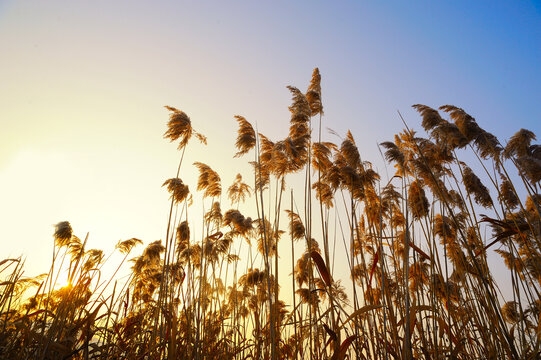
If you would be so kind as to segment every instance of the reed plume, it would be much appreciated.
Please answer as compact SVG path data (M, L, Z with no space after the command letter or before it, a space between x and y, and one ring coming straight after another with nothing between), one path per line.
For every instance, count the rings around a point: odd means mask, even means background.
M541 160L531 156L523 156L519 158L518 157L517 162L524 176L528 179L533 183L537 183L537 182L541 181Z
M408 205L410 210L412 214L415 219L419 219L423 217L428 215L429 207L429 203L424 190L420 181L415 179L410 185L408 191Z
M236 146L238 150L234 157L239 157L245 154L256 146L256 135L254 130L251 124L243 117L239 115L236 115L235 118L239 124L239 128L236 142Z
M199 228L193 218L189 188L178 176L163 182L172 197L165 241L151 241L137 256L127 258L141 240L134 238L117 242L116 249L124 256L111 278L102 279L112 261L101 250L89 248L88 237L78 238L67 221L56 224L54 232L53 261L49 273L32 278L23 276L23 259L0 260L0 358L12 359L179 359L336 359L355 358L380 359L442 358L475 359L483 358L536 359L540 357L541 228L539 183L541 176L541 145L531 143L536 135L524 129L513 136L504 150L496 137L480 128L475 119L458 106L444 105L437 110L424 105L413 105L420 115L426 136L407 127L394 136L394 141L381 142L385 159L395 165L397 174L384 182L370 162L364 160L350 130L338 144L312 139L312 116L322 114L320 74L316 67L306 94L289 86L292 97L288 135L277 142L257 133L242 116L234 116L239 125L234 153L237 158L255 148L254 185L248 186L239 173L227 191L231 209L222 212L220 175L204 163L194 162L199 174L196 187L213 203L203 211ZM185 112L166 106L170 113L166 138L178 142L183 155L191 136L198 136ZM305 168L302 202L292 196L284 215L282 192L298 183L293 173ZM485 175L479 178L460 157L468 150L474 152ZM290 231L291 264L284 264L284 249L277 245L285 229ZM127 276L115 277L125 260L129 263ZM319 216L314 216L313 193L320 201ZM257 188L254 207L243 204ZM507 167L508 163L518 168L519 182ZM344 287L339 278L344 273L353 280ZM60 287L60 279L67 272L69 285ZM277 282L289 273L293 276L289 284ZM488 215L476 215L480 204Z
M385 158L388 162L394 162L397 169L397 176L401 176L405 175L406 160L404 154L396 144L392 142L388 141L389 142L383 142L379 144L386 149L385 154L384 152Z
M307 123L312 115L309 103L306 96L297 88L292 86L287 86L291 93L293 102L291 106L289 106L289 110L291 114L291 121L292 125L301 125Z
M167 189L171 195L171 199L176 203L180 203L188 197L189 193L189 187L183 183L183 181L179 178L172 178L165 181L162 186L167 186Z
M422 117L422 127L428 132L432 131L435 128L442 124L444 120L442 119L437 110L425 105L420 104L416 104L411 106L420 113Z
M59 247L69 246L72 237L72 233L73 231L71 225L68 221L63 221L56 224L55 227L54 237L56 245Z
M187 221L182 221L178 226L176 232L176 246L177 256L179 256L182 251L187 248L188 248L190 239L190 230L189 225Z
M253 222L250 217L246 217L240 213L240 211L233 209L231 209L226 211L223 218L224 225L232 227L235 231L237 233L244 236L248 235L251 230L252 232L253 226Z
M198 169L200 173L198 180L197 191L204 191L204 197L219 197L221 194L221 179L217 172L213 170L207 165L203 163L199 162L195 162L194 164Z
M312 189L316 190L315 196L316 194L316 199L320 201L325 207L329 208L333 207L334 191L329 184L323 181L317 181L312 184Z
M315 170L325 173L327 169L332 166L332 152L337 150L337 146L335 144L328 142L316 142L312 144L312 165Z
M131 238L131 239L120 241L117 243L116 247L121 253L126 254L130 253L134 246L144 243L143 242L143 241L139 239L135 238Z
M352 135L348 129L346 137L341 144L340 151L344 158L347 164L354 169L360 168L361 164L361 160L359 152L355 142Z
M321 76L318 68L316 67L313 71L311 81L306 93L306 97L311 109L311 115L314 116L318 114L323 114L323 108L321 98Z
M500 186L500 190L498 198L500 202L504 203L511 210L517 207L519 203L519 200L514 191L510 182L506 179L505 179L501 182Z
M488 190L481 181L473 172L469 167L465 166L463 169L463 182L467 192L473 195L476 202L480 205L486 207L492 207L493 203Z
M246 198L250 196L252 191L251 187L247 184L243 182L242 176L241 174L237 174L234 182L228 189L227 193L231 203L236 203L245 202Z
M521 129L511 137L508 142L504 149L503 155L509 158L513 156L518 158L530 155L529 151L530 147L531 141L536 139L535 133L525 129Z
M291 236L293 240L300 240L305 238L306 234L304 225L299 215L289 210L285 210L288 215L289 220L290 219L289 229Z
M171 112L169 116L168 128L163 137L168 139L172 142L178 140L179 142L178 148L179 150L185 147L191 138L192 136L196 136L200 142L206 144L206 137L201 134L197 132L192 128L191 121L188 115L182 111L170 106L165 106L165 108Z
M476 137L480 135L481 131L474 118L468 114L461 108L451 105L442 105L439 109L449 113L450 117L454 122L458 129L462 134L469 142L473 141Z
M502 314L504 318L505 321L511 324L515 324L519 322L520 320L520 315L517 309L517 303L514 301L510 301L505 303L502 307Z

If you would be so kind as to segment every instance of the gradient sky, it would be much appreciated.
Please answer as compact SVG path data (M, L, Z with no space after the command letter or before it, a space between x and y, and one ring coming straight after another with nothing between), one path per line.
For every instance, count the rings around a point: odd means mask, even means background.
M420 130L420 119L410 106L419 103L437 107L448 103L462 107L478 120L479 125L504 140L523 127L541 135L541 3L537 1L228 1L0 1L0 231L3 257L25 254L29 276L48 270L55 222L69 220L80 238L90 231L89 246L110 251L118 240L136 237L148 242L165 237L169 197L160 184L174 175L179 155L175 146L162 139L168 116L164 104L182 109L191 117L194 128L208 136L208 147L191 143L181 178L193 185L198 174L190 164L198 159L219 171L226 188L245 162L232 159L237 126L232 116L242 114L272 140L285 136L288 130L290 95L285 86L294 85L305 91L314 67L321 68L325 113L323 125L343 134L350 128L365 159L382 164L376 144L390 139L404 127L396 113L398 109L411 127Z

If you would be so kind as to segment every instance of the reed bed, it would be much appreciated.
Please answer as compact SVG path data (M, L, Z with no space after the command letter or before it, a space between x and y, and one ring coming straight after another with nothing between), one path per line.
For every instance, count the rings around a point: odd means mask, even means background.
M235 157L247 158L253 172L240 175L226 188L217 172L205 163L181 164L193 137L206 144L206 137L194 130L189 115L168 105L169 119L164 137L178 145L180 158L176 175L162 185L171 194L165 239L146 244L135 238L118 242L115 251L123 256L111 278L101 279L102 268L108 260L101 250L87 249L88 235L83 241L75 235L67 220L55 226L51 266L47 273L33 278L23 278L23 258L0 260L0 359L468 359L537 359L541 357L541 219L540 212L541 148L532 132L521 129L504 144L484 129L465 110L448 104L435 109L424 105L413 105L421 117L422 134L407 127L379 146L383 157L395 170L391 178L382 178L360 154L351 131L335 143L322 141L323 106L319 71L316 67L306 92L288 86L292 97L289 136L276 142L257 132L245 117L235 116L238 126ZM180 177L189 170L200 173L195 192ZM199 220L189 211L193 201L203 201L206 212ZM294 190L286 180L300 176L303 186ZM68 274L69 285L60 288L56 285L60 274ZM336 264L346 264L347 274L339 278ZM116 278L120 269L129 270L129 278ZM290 274L291 281L279 283L279 274ZM287 254L292 263L279 262L280 254ZM138 246L140 256L132 255ZM463 159L475 159L470 165Z

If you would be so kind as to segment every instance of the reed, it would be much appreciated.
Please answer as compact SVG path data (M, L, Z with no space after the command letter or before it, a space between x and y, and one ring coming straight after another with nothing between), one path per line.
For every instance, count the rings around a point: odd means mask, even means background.
M181 168L193 136L206 144L206 137L194 130L189 115L168 105L169 119L164 137L178 144L180 158L176 174L162 184L171 197L164 239L145 244L136 238L119 241L115 249L120 256L111 276L104 278L104 266L117 257L88 247L92 240L89 234L81 241L67 221L58 222L53 233L51 265L47 273L31 278L24 277L23 258L0 260L0 359L343 359L480 358L533 359L541 357L541 193L541 149L533 132L521 129L504 144L479 126L475 118L459 107L446 104L437 109L418 104L413 106L420 114L421 133L413 130L404 122L404 129L380 144L384 160L396 170L390 177L378 174L360 152L349 130L337 143L322 140L323 106L321 74L316 68L305 93L289 85L291 96L289 131L284 139L274 141L257 131L245 117L235 116L239 127L232 157L250 157L252 174L240 174L225 188L218 172L202 162ZM198 171L198 184L186 184L181 178L185 172ZM202 215L193 214L192 203L201 202ZM67 286L58 287L59 279L68 278ZM292 281L279 281L289 274ZM291 262L280 259L291 256Z

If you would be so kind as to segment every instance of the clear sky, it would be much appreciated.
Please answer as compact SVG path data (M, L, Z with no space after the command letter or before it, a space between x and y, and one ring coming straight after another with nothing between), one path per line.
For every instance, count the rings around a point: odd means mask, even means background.
M138 237L147 243L164 237L168 208L167 195L160 185L175 173L179 153L162 138L169 113L162 107L167 104L183 110L191 117L194 128L208 136L209 147L191 143L182 178L194 185L197 174L191 163L197 159L218 170L227 188L244 162L231 160L237 125L232 116L242 114L273 140L285 136L288 130L290 95L285 86L294 85L305 91L313 68L320 67L325 110L324 125L342 134L351 129L364 159L380 162L376 144L389 139L403 127L395 111L401 111L412 128L420 129L420 119L409 106L420 103L436 107L446 104L458 105L475 117L481 126L504 140L522 127L541 135L541 1L109 1L4 1L0 1L0 222L1 258L26 254L29 275L46 271L50 258L53 224L67 219L81 238L90 231L89 246L110 250L119 239Z

